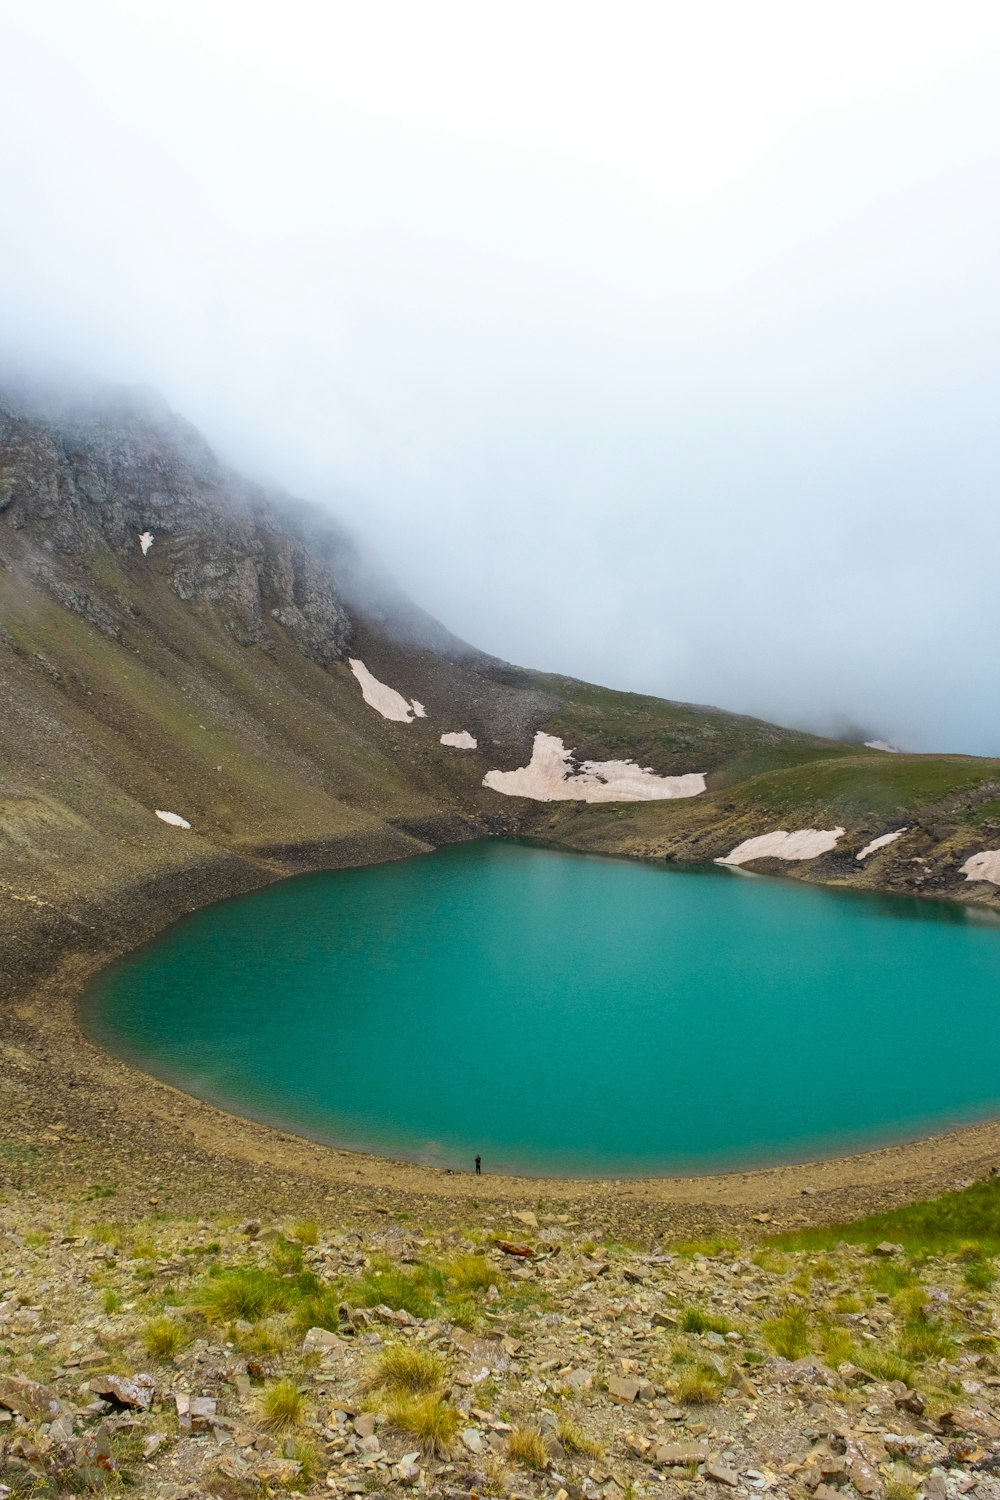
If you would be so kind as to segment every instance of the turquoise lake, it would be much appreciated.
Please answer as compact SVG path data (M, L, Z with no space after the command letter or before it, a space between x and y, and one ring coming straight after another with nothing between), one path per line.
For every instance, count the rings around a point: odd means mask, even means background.
M680 871L499 841L459 845L407 862L300 877L195 914L95 979L81 1008L85 1029L106 1047L188 1091L231 1109L337 1145L468 1170L478 1150L486 1172L608 1176L706 1171L813 1157L913 1137L1000 1113L1000 927L995 921L942 903L837 892L717 870Z

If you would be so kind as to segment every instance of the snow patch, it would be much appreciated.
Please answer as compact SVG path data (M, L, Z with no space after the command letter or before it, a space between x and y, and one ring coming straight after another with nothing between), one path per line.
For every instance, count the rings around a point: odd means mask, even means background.
M440 736L440 743L445 746L461 749L476 749L479 741L467 731L463 731L445 733Z
M152 533L145 531L139 535L139 542L143 557L147 554L155 539Z
M359 659L349 659L350 668L361 687L364 700L387 720L409 723L416 717L426 717L425 707L416 700L409 701L394 689L376 679Z
M714 860L717 864L737 866L749 861L767 857L791 861L809 860L832 850L845 831L842 826L831 830L807 829L789 832L781 830L747 839L741 843L727 856Z
M679 776L661 776L628 760L599 762L583 761L576 769L570 751L565 748L561 738L540 731L535 735L531 760L527 766L508 772L492 770L483 779L484 786L509 796L519 796L541 801L576 800L591 802L658 800L690 797L706 791L703 773L691 773Z
M165 823L184 829L190 829L192 824L177 813L156 809L155 816Z
M881 751L886 753L899 754L905 753L900 748L895 746L890 743L880 739L864 742L865 747Z
M856 855L856 860L862 861L879 849L891 844L907 831L907 826L900 829L883 835L872 840Z
M967 881L981 881L1000 885L1000 849L991 851L982 851L969 857L961 867L960 872L965 874Z

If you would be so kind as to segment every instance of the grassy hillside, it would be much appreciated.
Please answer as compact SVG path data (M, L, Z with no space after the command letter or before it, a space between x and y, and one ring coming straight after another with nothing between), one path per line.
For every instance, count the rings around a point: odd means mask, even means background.
M559 701L559 707L544 725L547 731L562 737L581 759L628 758L651 765L662 774L682 774L693 769L742 779L757 770L798 763L800 759L858 753L856 748L711 707L672 702L650 696L621 692L559 676L538 674L537 681Z

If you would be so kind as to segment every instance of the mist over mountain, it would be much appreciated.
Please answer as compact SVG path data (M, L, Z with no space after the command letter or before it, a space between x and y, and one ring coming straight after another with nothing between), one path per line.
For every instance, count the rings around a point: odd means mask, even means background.
M498 657L672 698L708 702L829 734L844 722L910 749L1000 752L992 643L1000 626L997 401L1000 361L997 67L1000 27L995 8L973 2L943 24L935 7L846 5L826 19L792 5L630 8L614 17L576 6L508 7L502 23L458 5L366 7L363 13L290 5L278 20L264 11L53 0L7 16L0 147L6 225L0 252L0 324L8 354L37 364L74 363L111 381L157 388L236 469L325 506L433 618Z

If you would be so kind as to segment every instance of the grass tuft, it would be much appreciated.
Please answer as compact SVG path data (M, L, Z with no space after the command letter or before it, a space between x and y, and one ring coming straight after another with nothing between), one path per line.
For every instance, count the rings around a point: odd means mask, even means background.
M262 1419L267 1426L280 1429L294 1427L301 1421L303 1410L303 1396L297 1385L290 1379L284 1378L263 1389L260 1399Z
M683 1331L698 1334L712 1332L723 1335L733 1330L733 1324L723 1316L706 1311L699 1307L692 1305L681 1310L680 1326Z
M287 1309L293 1297L293 1287L274 1271L255 1266L246 1266L230 1269L210 1278L202 1286L196 1305L209 1321L228 1322L240 1319L254 1323L270 1313Z
M402 1392L414 1395L437 1391L444 1385L447 1377L446 1365L440 1357L428 1350L404 1344L387 1346L376 1358L367 1373L365 1384L369 1390L384 1388L394 1392Z
M165 1362L172 1360L188 1343L188 1335L183 1326L167 1316L160 1315L147 1322L142 1332L142 1344L147 1354L152 1358Z
M503 1279L501 1272L488 1261L484 1255L461 1255L444 1262L441 1267L451 1288L460 1293L481 1292L487 1291L491 1285L497 1284Z
M966 1263L963 1269L963 1281L971 1291L991 1291L997 1280L997 1274L992 1262L984 1259L975 1259Z
M415 1394L399 1389L385 1402L384 1413L393 1426L418 1438L426 1453L444 1455L458 1430L460 1419L458 1411L438 1393L429 1391Z
M597 1459L603 1458L604 1448L599 1441L588 1436L573 1419L566 1418L557 1423L556 1434L564 1449L571 1454L578 1454Z
M761 1326L761 1334L771 1349L781 1357L793 1361L802 1358L810 1352L809 1322L806 1310L798 1306L789 1306L781 1316L764 1322Z
M667 1241L665 1246L668 1251L687 1259L700 1258L708 1259L735 1254L739 1249L739 1242L735 1238L724 1236L714 1236L700 1239Z
M271 1251L271 1261L275 1271L282 1277L294 1277L303 1272L305 1264L302 1245L282 1237L274 1242Z
M294 1437L286 1441L284 1449L285 1456L299 1463L301 1467L296 1484L310 1485L317 1476L320 1465L316 1445L306 1439L299 1437Z
M821 1348L825 1362L834 1369L844 1363L857 1363L857 1353L855 1341L846 1329L835 1324L824 1329L821 1340Z
M954 1351L954 1339L941 1324L920 1317L908 1321L896 1341L893 1351L903 1360L909 1363L922 1363L928 1360L947 1358Z
M538 1472L543 1472L548 1468L549 1458L540 1430L533 1428L517 1427L507 1436L506 1449L507 1457L511 1462L519 1467Z
M782 1275L787 1272L791 1264L790 1258L780 1251L771 1247L765 1246L754 1254L752 1258L752 1264L770 1274Z
M303 1296L294 1305L293 1321L297 1332L302 1336L310 1329L316 1327L326 1329L332 1332L337 1332L340 1326L339 1310L343 1300L334 1288L324 1287L320 1291Z
M909 1386L913 1386L913 1376L912 1367L898 1352L866 1344L858 1354L855 1361L861 1369L875 1378L885 1382L900 1381Z
M885 1261L873 1265L867 1268L865 1278L867 1283L873 1290L893 1296L914 1285L915 1279L913 1272L906 1266L893 1261Z
M361 1306L371 1307L383 1305L395 1310L405 1310L415 1317L424 1319L432 1317L434 1312L434 1303L428 1284L428 1276L423 1267L413 1274L394 1269L369 1272L361 1278L353 1292L353 1296Z
M673 1398L679 1404L704 1405L713 1403L719 1400L725 1387L726 1379L714 1366L699 1362L682 1368L674 1383Z

